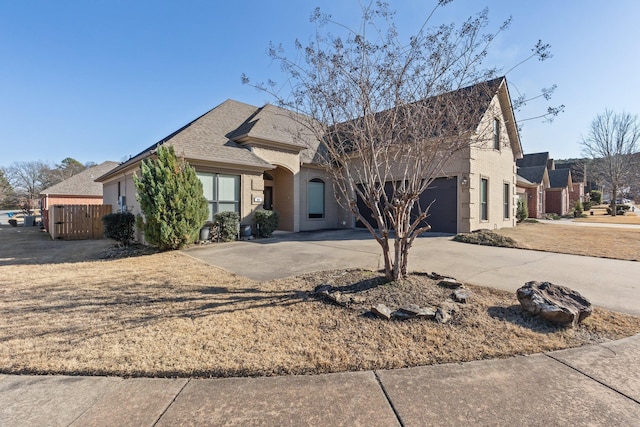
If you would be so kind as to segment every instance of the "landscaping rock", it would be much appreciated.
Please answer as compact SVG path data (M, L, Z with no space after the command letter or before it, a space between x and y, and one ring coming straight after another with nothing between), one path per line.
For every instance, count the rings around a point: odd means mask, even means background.
M404 313L415 316L420 310L419 306L415 304L409 304L399 308L398 311L404 312Z
M415 304L409 304L399 308L395 313L394 311L393 316L400 319L415 318L426 318L431 319L435 318L436 311L430 307L420 307Z
M442 308L442 307L438 307L436 311L435 316L435 321L439 323L444 324L450 321L451 317L451 316L448 311L448 310Z
M405 312L401 310L396 310L390 315L394 318L398 320L406 320L411 319L415 317L415 315Z
M456 289L451 295L454 300L455 301L459 303L467 303L471 299L472 293L470 290L464 289Z
M448 279L455 280L453 277L441 275L435 272L431 272L433 273L426 275L433 280L441 280Z
M436 315L436 309L435 309L431 307L422 307L418 313L416 315L417 318L419 318L434 319Z
M454 314L458 312L460 307L459 306L456 302L450 299L445 300L439 307L446 311L450 314Z
M444 278L438 282L438 286L439 286L450 289L458 289L463 287L463 284L455 279L449 278Z
M539 316L553 323L560 324L570 324L575 325L591 314L592 310L591 304L587 299L577 292L569 288L547 282L530 281L517 290L517 297L523 309L531 314Z
M391 311L386 305L382 304L379 304L371 308L371 312L382 319L389 320L391 319L392 312Z

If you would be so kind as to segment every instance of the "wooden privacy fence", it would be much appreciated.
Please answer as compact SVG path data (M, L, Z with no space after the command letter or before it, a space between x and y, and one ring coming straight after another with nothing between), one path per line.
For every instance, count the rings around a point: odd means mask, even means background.
M52 239L76 240L89 239L99 239L104 237L104 233L102 221L102 217L112 212L112 205L54 205L50 208L48 216L49 224L49 229Z

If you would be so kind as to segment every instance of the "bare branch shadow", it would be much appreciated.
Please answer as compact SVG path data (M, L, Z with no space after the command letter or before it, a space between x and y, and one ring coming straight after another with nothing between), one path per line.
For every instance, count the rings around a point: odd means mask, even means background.
M488 315L493 318L508 322L539 333L552 333L566 329L566 326L555 324L536 316L534 316L523 310L521 306L516 304L508 307L498 306L489 307L487 310Z

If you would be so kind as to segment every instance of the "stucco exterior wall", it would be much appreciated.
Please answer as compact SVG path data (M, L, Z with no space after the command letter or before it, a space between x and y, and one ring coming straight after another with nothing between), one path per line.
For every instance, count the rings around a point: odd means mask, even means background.
M135 184L132 177L137 169L124 172L108 181L103 183L103 194L104 204L110 204L112 207L112 212L120 212L120 207L118 201L118 183L120 183L120 195L126 197L126 209L136 215L141 213L140 206L136 198L136 193Z
M273 165L277 166L276 169L268 171L273 177L273 210L279 213L280 219L279 229L287 231L300 231L300 194L302 190L300 180L300 157L298 152L268 148L252 145L251 148L252 152Z
M305 231L323 229L346 227L348 225L344 216L339 219L339 210L341 210L334 195L332 182L330 174L323 169L310 167L302 167L300 171L300 226L300 231ZM319 179L323 181L324 185L324 201L325 213L324 218L309 218L308 211L308 183L313 179Z
M462 217L459 232L467 232L482 228L495 229L516 226L515 214L516 210L516 164L497 97L495 97L479 126L482 131L475 143L469 149L469 169L468 188L464 188L461 198ZM488 180L488 193L487 197L488 217L485 221L481 217L481 196L480 187L482 178ZM493 148L493 122L496 117L499 121L500 127L500 149ZM504 214L504 185L509 184L508 211L508 218ZM464 203L468 200L468 204Z
M241 223L246 224L252 224L254 211L262 207L263 193L264 188L262 174L257 172L249 172L232 169L224 169L211 166L197 165L193 165L197 172L212 173L217 173L235 175L240 175L241 190L240 193L240 211ZM126 196L126 202L127 210L131 212L135 215L142 213L138 202L136 196L135 184L133 180L134 171L132 170L103 183L103 193L104 203L112 205L112 212L119 212L118 195L118 181L120 184L121 195ZM139 169L134 170L139 174Z

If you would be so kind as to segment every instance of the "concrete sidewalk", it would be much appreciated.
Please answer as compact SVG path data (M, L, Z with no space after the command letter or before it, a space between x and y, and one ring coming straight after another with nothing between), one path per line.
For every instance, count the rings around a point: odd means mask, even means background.
M532 280L548 281L575 289L591 300L597 306L640 316L640 262L635 262L525 250L483 246L467 244L452 241L450 236L436 236L417 238L410 252L409 269L413 271L435 272L453 277L464 282L497 288L514 292L525 283ZM184 253L243 276L258 280L267 280L323 270L357 267L379 269L384 266L379 246L366 230L353 229L287 234L268 239L195 246L188 249Z
M0 426L101 426L248 425L337 426L508 425L600 425L637 426L640 406L640 334L623 340L598 345L524 357L393 370L353 372L313 376L209 379L127 379L107 377L25 376L0 375Z

